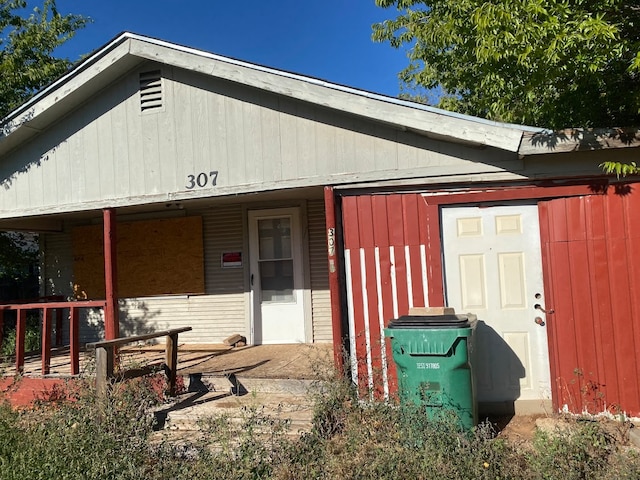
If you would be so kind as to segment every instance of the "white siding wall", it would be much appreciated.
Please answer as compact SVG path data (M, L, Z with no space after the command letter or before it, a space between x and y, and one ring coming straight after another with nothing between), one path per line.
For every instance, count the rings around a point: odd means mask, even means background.
M329 291L327 244L324 203L322 200L308 201L307 208L309 239L309 260L312 296L313 336L314 342L332 342L331 307Z
M435 140L368 121L364 119L207 76L164 67L164 107L156 112L141 112L138 93L139 71L132 72L16 151L2 158L0 165L0 218L32 214L90 209L95 207L127 205L178 198L204 197L289 187L369 180L511 171L523 168L514 155L493 149L476 149ZM217 185L187 189L189 175L207 174L218 170ZM150 64L143 71L158 69L158 65Z

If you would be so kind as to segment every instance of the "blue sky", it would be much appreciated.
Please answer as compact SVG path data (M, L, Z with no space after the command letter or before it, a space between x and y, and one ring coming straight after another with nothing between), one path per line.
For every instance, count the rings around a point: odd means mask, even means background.
M279 69L316 77L333 82L396 97L399 92L397 73L407 65L406 52L393 49L389 44L374 43L371 39L371 24L396 16L394 10L377 8L373 0L242 0L237 2L216 0L57 0L60 13L78 13L92 18L93 22L56 53L74 59L101 46L124 30Z

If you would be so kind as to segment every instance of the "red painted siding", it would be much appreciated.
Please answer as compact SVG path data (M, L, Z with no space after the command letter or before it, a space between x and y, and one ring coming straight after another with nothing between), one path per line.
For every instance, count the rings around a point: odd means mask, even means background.
M553 199L541 203L541 230L546 289L547 307L556 310L548 319L551 369L556 407L565 407L574 412L589 411L595 413L606 409L613 412L623 411L634 416L640 416L640 358L636 353L640 345L640 264L634 250L640 240L640 226L637 219L640 214L640 184L632 184L622 194L612 187L603 195Z
M420 194L404 194L344 196L342 200L342 214L345 250L345 275L347 283L347 297L350 332L352 373L364 395L369 394L375 397L385 397L395 392L395 371L389 346L385 341L382 329L394 318L408 313L410 307L426 306L429 289L427 283L427 237L428 207Z

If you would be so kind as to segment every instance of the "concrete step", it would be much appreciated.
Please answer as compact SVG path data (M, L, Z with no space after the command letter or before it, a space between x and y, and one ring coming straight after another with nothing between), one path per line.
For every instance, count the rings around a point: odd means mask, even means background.
M321 382L315 380L288 378L259 378L233 374L225 375L199 373L183 376L184 384L189 392L208 392L229 393L242 396L247 393L267 393L297 395L306 395L320 388Z
M321 388L320 381L288 378L258 378L233 374L223 375L200 373L182 377L187 392L178 396L171 404L162 407L154 412L160 428L174 432L179 431L199 431L202 427L201 422L207 418L225 416L237 425L242 425L251 417L270 418L288 423L288 433L297 434L310 430L313 416L313 393Z

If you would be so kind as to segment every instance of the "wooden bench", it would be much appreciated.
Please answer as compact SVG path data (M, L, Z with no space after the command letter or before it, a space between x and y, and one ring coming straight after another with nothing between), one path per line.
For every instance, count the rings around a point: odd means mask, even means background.
M175 396L176 392L177 359L178 345L178 334L192 330L192 327L182 327L141 335L125 337L116 339L90 343L86 345L88 349L95 349L96 355L96 386L98 394L103 397L107 395L109 385L114 376L115 355L118 347L131 343L148 340L161 337L166 336L165 360L169 391L169 396Z

